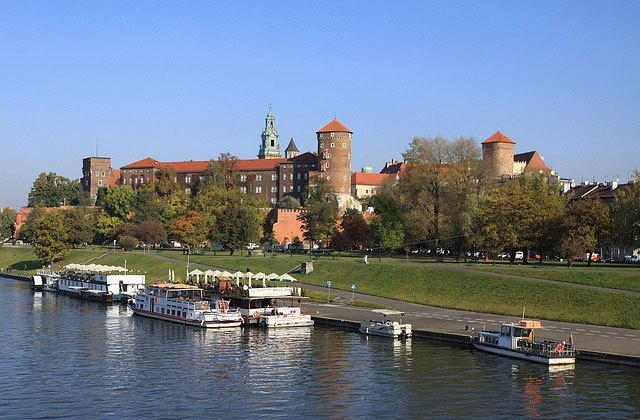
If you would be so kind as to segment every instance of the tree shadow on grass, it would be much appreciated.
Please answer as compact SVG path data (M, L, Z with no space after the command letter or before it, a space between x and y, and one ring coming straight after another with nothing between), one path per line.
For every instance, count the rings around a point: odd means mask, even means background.
M34 270L38 269L42 267L42 263L38 260L24 260L12 264L8 268L12 270L26 271L30 270Z

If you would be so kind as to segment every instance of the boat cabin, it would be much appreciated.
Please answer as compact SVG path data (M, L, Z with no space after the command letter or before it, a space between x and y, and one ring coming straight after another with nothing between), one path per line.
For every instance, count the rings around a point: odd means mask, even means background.
M499 332L487 331L482 331L479 336L480 342L510 349L516 349L521 347L525 344L522 342L533 343L534 339L534 329L542 327L539 321L523 320L518 323L503 323Z

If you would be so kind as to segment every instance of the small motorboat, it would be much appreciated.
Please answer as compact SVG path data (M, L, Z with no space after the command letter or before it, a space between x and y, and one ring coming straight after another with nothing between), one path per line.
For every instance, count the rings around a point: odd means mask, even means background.
M539 321L527 320L523 318L519 323L502 323L500 331L480 331L473 342L474 348L488 352L550 365L575 364L575 350L572 337L566 342L561 342L548 340L534 341L534 330L543 328Z
M402 323L403 312L392 310L376 309L371 312L378 315L379 319L367 320L361 321L359 331L364 334L375 335L397 338L404 338L412 336L412 329L411 324Z

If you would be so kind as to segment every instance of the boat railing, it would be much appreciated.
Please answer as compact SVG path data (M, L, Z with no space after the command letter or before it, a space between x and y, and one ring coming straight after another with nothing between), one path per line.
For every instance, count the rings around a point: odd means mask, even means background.
M545 340L541 342L532 342L528 340L522 339L516 342L517 349L533 354L548 357L571 357L575 356L575 349L572 343Z

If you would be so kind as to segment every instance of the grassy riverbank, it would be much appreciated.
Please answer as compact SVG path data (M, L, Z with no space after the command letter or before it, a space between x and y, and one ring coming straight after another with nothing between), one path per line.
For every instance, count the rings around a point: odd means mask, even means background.
M534 279L550 279L568 283L577 283L636 291L640 278L640 270L606 270L600 265L591 269L572 270L565 267L538 268L459 264L407 264L399 260L363 265L358 258L340 258L322 257L314 263L315 271L308 276L295 276L305 283L324 286L329 279L334 289L349 290L354 282L359 293L440 307L517 316L525 305L529 317L581 323L640 329L640 294L579 288L568 284L545 283ZM186 269L184 261L187 257L178 252L153 252L152 256L139 253L107 254L100 250L76 250L70 252L69 257L61 265L71 262L85 262L92 258L103 255L94 261L99 264L124 265L125 258L129 269L146 273L149 282L166 278L169 269L175 270L177 279L184 279ZM283 274L309 257L303 256L254 257L198 255L190 257L191 262L233 270ZM0 267L12 267L14 271L26 267L35 271L33 249L0 248ZM502 276L498 274L509 274L526 277L533 280Z

